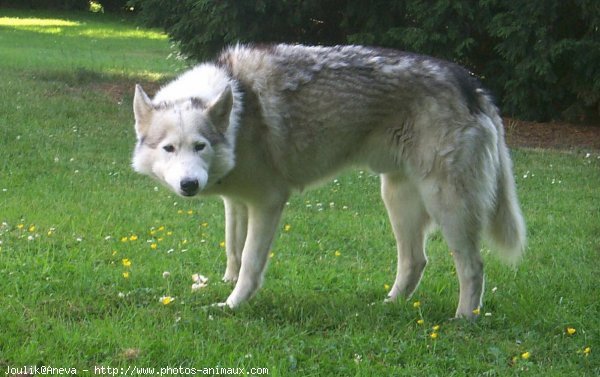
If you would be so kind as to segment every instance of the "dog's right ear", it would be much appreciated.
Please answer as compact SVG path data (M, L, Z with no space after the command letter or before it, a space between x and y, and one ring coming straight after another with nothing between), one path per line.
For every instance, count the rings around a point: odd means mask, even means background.
M150 123L152 111L152 104L150 99L139 84L136 84L134 97L133 102L133 107L135 119L135 123L136 131L139 136L145 135Z

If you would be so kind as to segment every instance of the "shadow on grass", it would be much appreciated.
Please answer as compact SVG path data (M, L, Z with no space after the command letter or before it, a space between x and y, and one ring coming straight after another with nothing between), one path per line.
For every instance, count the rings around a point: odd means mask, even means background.
M172 77L166 78L159 80L150 80L143 75L131 75L101 72L84 68L79 68L69 71L40 71L27 74L42 82L52 83L63 85L70 90L85 92L97 92L105 95L117 102L132 100L136 84L141 84L148 93L154 93L165 83L172 79Z

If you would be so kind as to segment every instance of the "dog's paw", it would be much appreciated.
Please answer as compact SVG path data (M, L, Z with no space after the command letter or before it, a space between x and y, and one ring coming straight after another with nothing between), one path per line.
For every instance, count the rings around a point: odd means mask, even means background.
M236 281L237 283L237 278L232 278L227 276L223 276L222 281L222 282L231 284L235 285Z
M233 312L229 306L226 302L218 302L211 304L202 306L202 310L203 310L208 313L217 313L229 315L233 313Z
M230 283L234 284L237 282L238 278L238 274L235 274L228 271L226 271L222 279L222 281L226 283Z

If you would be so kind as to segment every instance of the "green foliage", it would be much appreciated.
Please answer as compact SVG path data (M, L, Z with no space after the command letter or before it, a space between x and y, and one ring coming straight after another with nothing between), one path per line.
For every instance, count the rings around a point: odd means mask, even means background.
M487 86L498 96L501 107L505 113L525 119L545 120L560 119L595 121L600 114L600 3L594 0L501 1L497 0L439 0L428 2L417 0L391 1L333 0L329 1L311 0L282 0L237 1L185 0L175 2L168 0L131 0L141 11L141 17L147 24L164 28L172 39L178 42L183 53L196 61L211 58L227 45L239 42L269 43L278 42L317 44L344 44L349 43L384 46L428 54L463 64L480 76Z
M540 2L520 1L498 2L488 26L489 34L497 40L494 49L498 56L494 59L500 62L498 79L506 84L498 87L502 90L503 104L507 112L520 114L525 118L544 119L561 116L572 119L589 117L593 111L600 111L600 11L600 3L596 1L572 1L550 0Z
M167 0L135 0L130 3L141 9L141 18L147 24L164 28L175 41L179 42L183 53L194 59L201 60L213 57L227 45L239 42L248 42L271 43L275 42L336 43L344 37L337 25L343 20L338 10L345 2L340 0L326 3L316 0L298 2L293 0L238 1L232 0L215 1L207 0L185 0L174 2Z

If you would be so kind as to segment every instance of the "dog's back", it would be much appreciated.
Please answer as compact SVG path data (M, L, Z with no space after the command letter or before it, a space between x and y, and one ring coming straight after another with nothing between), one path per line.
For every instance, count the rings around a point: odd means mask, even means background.
M267 128L264 134L278 168L295 184L304 185L336 171L343 166L355 164L366 165L377 172L404 169L407 163L415 174L425 175L433 169L440 153L449 153L456 148L456 138L467 128L479 127L476 117L485 111L491 111L490 117L498 116L478 81L462 68L454 64L429 57L383 49L372 49L359 46L318 47L277 45L267 48L254 48L239 46L227 50L218 60L246 90L252 92L259 100L263 119ZM501 123L494 122L494 126L502 127Z

